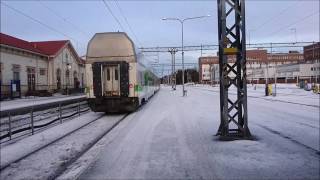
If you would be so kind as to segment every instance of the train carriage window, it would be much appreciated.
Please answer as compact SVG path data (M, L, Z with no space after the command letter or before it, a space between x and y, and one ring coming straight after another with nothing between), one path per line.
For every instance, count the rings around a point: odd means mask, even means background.
M115 80L118 80L118 69L115 69Z
M107 68L107 79L109 82L110 78L110 70L111 69Z

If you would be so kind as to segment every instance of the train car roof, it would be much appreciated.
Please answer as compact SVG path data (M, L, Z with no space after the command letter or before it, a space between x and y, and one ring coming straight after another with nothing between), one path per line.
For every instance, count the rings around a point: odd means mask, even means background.
M105 32L103 33L96 33L89 42L88 44L87 51L87 63L90 63L104 61L118 61L137 62L137 57L135 47L133 42L128 35L124 32Z

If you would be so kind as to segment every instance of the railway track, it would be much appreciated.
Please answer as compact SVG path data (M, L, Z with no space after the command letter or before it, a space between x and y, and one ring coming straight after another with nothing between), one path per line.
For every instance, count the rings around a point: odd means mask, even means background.
M95 144L129 115L130 114L118 115L107 115L103 114L92 120L56 139L14 160L1 165L1 173L0 175L1 179L34 179L35 177L39 179L52 179L62 174L67 166L75 161L91 148ZM36 163L31 163L36 161Z
M307 104L301 103L299 103L287 101L276 99L270 99L262 97L249 95L246 97L251 98L262 99L268 101L274 101L284 103L290 104L294 104L299 105L312 107L319 108L320 106ZM202 91L207 91L211 92L220 93L220 91L218 90L213 90L200 88L196 88L194 89L204 90ZM237 93L235 93L229 92L230 95L237 95Z
M268 131L268 132L281 137L287 139L295 144L305 148L312 151L320 157L320 151L301 142L287 135L286 135L279 131L275 130L274 129L267 126L255 123L252 123L259 127L264 129L264 130Z
M82 98L78 98L69 100L53 102L46 104L41 104L30 106L21 107L10 109L0 110L0 143L2 144L10 141L16 139L20 139L30 134L34 135L33 134L58 124L60 124L69 119L77 115L79 116L89 110L86 99L81 97Z

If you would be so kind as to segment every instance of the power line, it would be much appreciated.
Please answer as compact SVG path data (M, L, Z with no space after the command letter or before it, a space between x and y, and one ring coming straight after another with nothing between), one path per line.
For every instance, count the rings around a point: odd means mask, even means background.
M81 30L81 28L80 28L74 24L66 18L60 15L59 13L48 6L46 5L42 2L44 0L38 0L42 6L49 10L50 11L57 17L61 19L66 23L70 24L72 27L76 29L84 35L86 36L90 36L89 34Z
M140 42L132 28L123 12L122 9L118 3L118 0L115 0L115 3L120 12L120 13L124 19L126 23L129 28L130 32L131 31L139 45L141 48L141 42Z
M0 1L0 3L7 7L8 8L32 20L35 22L36 22L51 30L68 38L71 39L77 43L78 43L78 41L66 34L60 31L55 28L44 23L34 18L19 10L7 4L2 1Z
M295 48L302 47L306 45L312 44L315 42L287 42L273 43L269 42L271 43L260 43L246 44L247 48L271 48L269 47L278 48ZM218 45L216 44L210 44L212 45L206 44L208 45L200 45L184 46L184 50L187 51L192 51L211 50L218 50ZM182 47L175 47L169 46L171 47L147 47L139 48L142 52L147 53L162 52L166 53L168 48L176 48L178 49Z
M302 21L315 15L315 14L319 14L319 11L315 11L317 12L314 12L305 16L298 20L294 22L282 27L275 31L267 35L268 36L272 35L273 36L280 31L289 27L291 27L291 26L296 24Z
M281 15L283 14L288 10L300 3L299 1L298 3L291 5L287 7L281 11L277 14L267 20L260 24L257 28L253 28L254 32L255 31L259 29L273 20L277 18Z
M117 17L115 16L110 7L106 2L107 1L103 0L102 1L107 9L116 21L122 30L122 31L126 31L125 30Z

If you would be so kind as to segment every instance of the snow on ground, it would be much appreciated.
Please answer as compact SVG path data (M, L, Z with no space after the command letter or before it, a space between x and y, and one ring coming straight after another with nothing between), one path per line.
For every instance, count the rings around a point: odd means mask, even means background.
M70 132L76 129L98 117L102 115L102 113L95 113L91 112L91 113L86 114L74 119L71 121L64 122L63 124L58 125L46 130L25 138L18 141L14 141L7 145L1 145L1 149L0 154L1 155L0 162L1 167L5 166L18 159L19 159L43 146L52 142Z
M95 156L96 161L81 175L80 179L149 179L153 178L162 179L319 179L319 108L312 106L302 105L281 101L272 101L262 98L248 98L249 120L249 129L258 140L220 141L214 135L217 131L220 122L219 105L219 93L212 91L208 87L202 88L189 86L187 97L181 97L181 91L180 87L174 92L168 87L164 87L140 110L132 115L131 119L126 119L110 132L99 145L101 149L99 156ZM293 99L300 100L299 96L292 95ZM91 163L82 163L86 166ZM310 104L309 100L305 104ZM81 166L81 163L76 166Z
M91 146L91 145L98 137L102 135L124 116L122 115L109 115L103 117L66 137L41 150L14 164L11 164L9 168L4 169L1 173L1 179L54 179L56 175L60 173L64 170L64 166L69 163L72 159L76 158L84 151Z
M261 84L255 85L250 85L250 83L247 87L248 97L255 98L261 98L272 101L290 102L291 103L306 105L317 107L320 107L320 94L313 93L312 91L306 91L297 87L296 84L277 84L276 92L276 96L265 96L265 85ZM217 92L218 94L220 90L218 86L213 87L208 85L197 85L195 86L204 89L206 89ZM236 93L235 88L231 88L233 91L230 92L230 94L234 94ZM275 90L273 84L272 86L272 92L276 91Z
M0 104L0 110L3 111L10 109L27 107L35 105L45 104L55 102L63 101L67 100L80 98L83 97L87 97L84 95L68 95L70 96L64 95L54 95L56 96L46 97L27 97L19 99L5 101L1 101Z
M50 128L55 125L61 122L57 119L59 116L59 112L58 108L51 108L42 111L38 111L33 113L33 118L35 127L36 126L43 125L52 121L56 120L55 122L51 124L44 127L38 128L35 129L35 133L38 131L42 131L45 129ZM13 131L25 128L31 127L31 119L30 114L23 114L25 115L11 116L11 130ZM72 115L78 112L78 103L73 103L75 104L71 104L67 105L61 107L62 111L61 115L63 121L74 118L75 116L70 116ZM6 117L2 118L1 116L0 121L0 135L4 135L8 133L9 133L9 117ZM0 142L2 144L8 141L12 142L14 138L15 139L20 139L24 137L25 135L29 135L31 130L27 130L19 133L14 134L10 137L12 138L10 141L9 137L1 139ZM89 110L87 103L88 102L83 102L81 103L80 104L80 110L82 111ZM65 119L64 117L69 117Z

